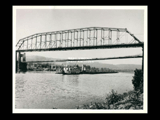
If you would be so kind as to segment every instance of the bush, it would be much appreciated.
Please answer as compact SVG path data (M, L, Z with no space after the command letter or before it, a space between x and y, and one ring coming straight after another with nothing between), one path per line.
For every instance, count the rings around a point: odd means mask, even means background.
M107 104L110 105L115 103L123 99L123 95L119 94L117 94L117 92L112 89L111 93L107 95L106 100L107 100Z
M143 74L142 70L135 69L137 70L134 71L134 75L132 81L133 87L134 85L134 90L137 91L141 91L139 92L143 93Z

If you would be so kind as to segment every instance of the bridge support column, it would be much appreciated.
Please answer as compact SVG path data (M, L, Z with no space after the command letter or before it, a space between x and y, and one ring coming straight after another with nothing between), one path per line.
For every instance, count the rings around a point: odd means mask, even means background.
M18 62L17 71L20 72L21 60L21 54L22 53L18 52Z
M18 70L18 65L17 61L18 63L17 58L17 50L15 54L16 60L16 64L15 62L16 68L16 74Z
M21 56L23 58L22 61L25 62L26 60L25 52L24 54L19 53L21 52L16 52L16 73L22 71L20 70L25 68L26 70L26 64L24 68L24 65L22 65L23 63L21 61ZM18 55L18 60L17 57L17 53Z

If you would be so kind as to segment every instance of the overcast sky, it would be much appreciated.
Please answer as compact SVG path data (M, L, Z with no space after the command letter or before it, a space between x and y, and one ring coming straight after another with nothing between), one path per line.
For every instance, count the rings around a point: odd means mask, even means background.
M143 41L144 27L144 11L142 10L117 10L95 9L17 9L16 12L16 43L17 43L19 39L23 38L36 33L45 32L55 31L69 29L88 27L109 27L122 28L126 28L132 33L140 40ZM141 54L143 49L139 48L121 48L119 49L112 49L90 50L61 51L41 52L26 52L26 57L29 55L36 55L48 57L59 58L82 58L80 57L86 58L107 57L119 56L132 55ZM136 58L138 59L132 59L114 60L100 61L98 62L117 64L140 64L142 63L141 58Z

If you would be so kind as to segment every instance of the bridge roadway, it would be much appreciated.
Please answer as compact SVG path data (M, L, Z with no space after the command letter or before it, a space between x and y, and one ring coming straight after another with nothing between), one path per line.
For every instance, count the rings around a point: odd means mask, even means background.
M143 41L142 43L138 43L126 44L118 44L106 45L92 46L81 46L67 47L63 47L51 48L37 49L26 49L16 50L16 52L25 52L40 51L56 51L71 50L79 50L94 49L104 49L119 48L127 48L138 47L142 47L142 49L144 45Z

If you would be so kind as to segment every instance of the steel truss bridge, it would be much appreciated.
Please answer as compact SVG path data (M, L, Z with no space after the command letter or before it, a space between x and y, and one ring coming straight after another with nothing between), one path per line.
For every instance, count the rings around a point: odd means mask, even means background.
M79 49L106 48L128 47L140 47L144 44L139 40L125 28L118 28L98 27L89 27L87 28L83 28L66 30L56 31L51 32L37 33L26 37L19 40L16 46L18 50L17 51L25 52L30 51L41 51L60 50L70 50ZM128 34L131 39L130 41L125 41L124 36L124 34Z
M86 27L88 28L83 28L64 30L57 31L38 33L34 34L21 39L20 39L16 45L17 48L16 53L16 62L17 60L17 52L19 53L18 58L18 64L20 64L22 55L21 56L20 52L42 51L52 51L71 50L76 50L95 49L104 49L109 48L107 49L114 48L125 48L138 47L142 47L142 52L143 50L144 43L138 39L135 35L128 31L127 28L120 28L100 27ZM144 56L126 56L126 58L137 58L142 57ZM113 58L114 59L125 59L125 57L121 57L119 58ZM107 60L107 58L103 59L100 58L100 60ZM79 61L79 59L78 59L74 61ZM67 60L61 60L64 61L69 61ZM113 59L112 58L108 58L111 59ZM24 61L25 63L25 58Z

